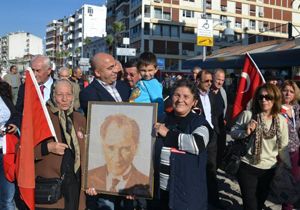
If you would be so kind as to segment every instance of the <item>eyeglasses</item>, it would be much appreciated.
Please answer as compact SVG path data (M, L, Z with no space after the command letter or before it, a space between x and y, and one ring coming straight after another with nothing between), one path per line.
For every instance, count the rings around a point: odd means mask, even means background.
M203 83L212 83L212 80L206 80L204 81L200 81Z
M274 97L270 95L259 95L258 99L261 100L266 99L264 100L270 101L274 99Z

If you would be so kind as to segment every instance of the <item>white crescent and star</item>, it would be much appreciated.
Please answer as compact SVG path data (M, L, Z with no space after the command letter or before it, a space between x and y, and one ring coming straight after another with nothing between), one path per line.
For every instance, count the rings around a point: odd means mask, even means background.
M245 78L246 80L246 89L240 93L245 93L249 90L251 82L250 79L249 75L245 72L242 72L241 77Z

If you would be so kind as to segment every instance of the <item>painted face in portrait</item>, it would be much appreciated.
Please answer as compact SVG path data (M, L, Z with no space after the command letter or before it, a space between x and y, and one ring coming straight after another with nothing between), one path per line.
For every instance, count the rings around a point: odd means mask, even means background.
M132 128L128 125L122 125L120 126L113 122L107 126L106 134L102 140L103 150L104 148L104 154L107 166L108 172L116 176L124 175L125 171L129 168L133 160L136 153L137 147L136 141L134 142L132 134Z

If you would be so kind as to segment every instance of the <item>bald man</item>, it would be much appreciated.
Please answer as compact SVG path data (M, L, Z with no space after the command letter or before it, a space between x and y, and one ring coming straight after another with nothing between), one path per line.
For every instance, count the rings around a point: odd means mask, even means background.
M128 101L131 91L129 86L123 81L117 81L118 70L115 59L109 54L103 53L98 53L92 58L91 63L92 69L95 77L91 84L80 93L80 104L86 116L87 112L88 101L107 101L124 102Z

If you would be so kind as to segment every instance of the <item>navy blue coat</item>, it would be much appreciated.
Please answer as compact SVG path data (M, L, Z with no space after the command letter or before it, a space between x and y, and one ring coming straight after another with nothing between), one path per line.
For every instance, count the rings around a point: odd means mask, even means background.
M91 84L87 86L84 90L80 92L80 97L79 95L80 102L80 106L83 110L87 117L88 101L115 101L115 100L105 88L95 79L94 79ZM116 89L117 89L122 99L122 101L127 102L130 96L131 90L128 84L122 81L117 81L116 85Z
M207 194L206 171L207 154L206 151L202 151L199 155L196 155L187 153L183 154L177 153L171 153L170 161L169 194L169 205L170 209L175 210L207 210ZM155 144L155 159L154 163L155 177L155 196L159 197L159 186L160 156L161 150L163 146L163 139L158 138ZM190 134L198 127L205 124L209 127L208 124L203 115L192 114L192 118L191 119L186 127L186 129L181 132L185 133ZM168 116L165 122L168 128Z

